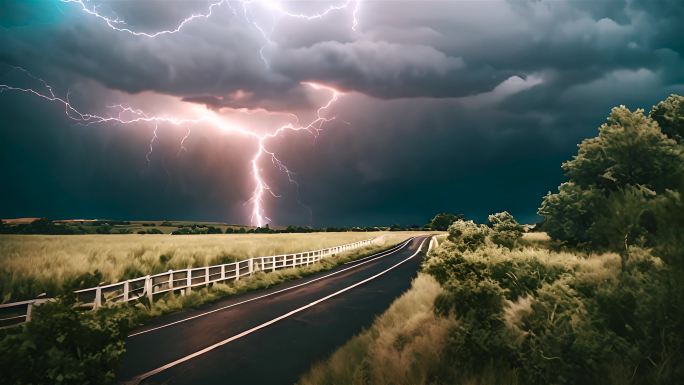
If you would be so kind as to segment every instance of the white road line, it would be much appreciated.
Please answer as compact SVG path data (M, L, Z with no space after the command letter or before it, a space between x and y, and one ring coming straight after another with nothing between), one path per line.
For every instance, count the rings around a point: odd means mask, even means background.
M357 262L372 257L374 258L337 271L302 283L273 292L232 304L228 305L202 313L189 317L162 325L153 328L147 329L128 335L129 338L144 334L198 318L230 308L277 294L310 284L311 283L336 275L348 270L394 253L399 251L409 244L415 237L411 237L403 243L392 248L352 262Z
M344 263L345 265L354 264L368 259L376 256L379 254L390 252L394 252L396 248L400 248L404 246L410 242L415 237L411 237L403 243L387 250L373 254L372 255L357 259L349 261Z
M372 276L340 290L289 312L278 317L233 336L186 356L135 377L126 383L131 385L138 384L142 381L161 372L197 357L226 344L250 334L316 305L320 303L345 292L381 276L413 258L419 254L426 240L424 238L416 252L409 257L382 271Z

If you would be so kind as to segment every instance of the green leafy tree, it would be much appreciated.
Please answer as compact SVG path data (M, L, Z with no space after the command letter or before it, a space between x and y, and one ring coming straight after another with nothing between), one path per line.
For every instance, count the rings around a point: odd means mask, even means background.
M463 215L458 214L444 213L438 213L431 221L429 225L432 230L442 231L446 231L449 227L455 221L459 219L464 219Z
M643 185L658 192L677 185L675 176L682 174L684 158L682 150L675 141L666 136L655 121L644 115L643 110L639 109L633 112L623 106L613 108L606 122L600 127L598 136L582 141L578 147L578 153L573 159L561 165L569 180L583 187L598 188L604 190L615 190L628 185Z
M631 111L623 106L613 108L605 123L600 127L598 136L583 141L578 147L578 154L561 166L569 180L559 187L558 193L546 195L538 212L544 219L543 229L552 237L573 245L588 245L613 249L627 254L629 244L652 246L657 243L655 235L660 230L653 205L664 193L674 198L671 191L679 186L684 176L684 147L661 130L661 125L641 110ZM681 121L681 97L673 96L655 106L651 116L658 116L672 137L676 137Z
M593 225L595 213L604 204L606 199L600 190L593 188L583 188L572 182L565 182L559 186L557 194L549 193L543 200L538 212L544 219L542 230L546 231L550 237L564 241L574 245L583 245L591 242L591 235L587 230Z
M490 238L496 244L512 249L523 235L523 228L515 219L511 214L506 211L487 216L492 230Z
M657 122L662 132L670 138L675 140L680 144L684 143L684 96L673 94L663 101L654 106L649 115L653 120Z
M684 250L684 180L678 189L669 190L657 197L653 205L653 215L655 218L657 231L655 245L656 253L670 263L679 266L679 268L684 270L684 256L682 250Z

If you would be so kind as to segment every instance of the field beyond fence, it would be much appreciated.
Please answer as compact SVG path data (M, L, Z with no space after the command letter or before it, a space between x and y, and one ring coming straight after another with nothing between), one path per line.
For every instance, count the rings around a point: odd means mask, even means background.
M417 233L409 232L351 232L327 233L286 234L228 234L175 236L165 235L72 235L68 236L22 235L0 235L0 288L2 292L2 302L32 298L44 292L51 296L65 288L91 287L103 283L108 283L173 270L233 262L254 257L291 253L320 249L378 237L378 245L397 243Z

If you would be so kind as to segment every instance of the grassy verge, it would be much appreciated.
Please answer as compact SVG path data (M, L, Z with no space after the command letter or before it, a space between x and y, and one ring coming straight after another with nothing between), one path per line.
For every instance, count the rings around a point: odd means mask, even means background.
M94 286L101 282L108 283L169 270L231 262L254 257L313 250L381 236L388 244L415 233L405 232L343 232L339 233L207 235L72 235L68 236L18 235L0 235L0 302L33 298L42 292L52 296L66 290Z
M387 311L377 318L372 327L351 339L326 360L315 364L299 381L299 385L327 385L346 384L350 385L373 384L427 384L428 378L444 349L448 330L453 325L453 321L436 316L432 309L432 305L436 297L444 291L430 275L420 274L413 282L412 287L392 304Z
M621 269L621 256L615 253L592 253L548 250L548 238L538 234L522 240L512 249L497 246L488 238L477 248L465 249L449 240L442 241L424 263L423 271L440 283L419 281L367 330L350 341L324 362L316 364L300 380L300 384L580 384L675 384L684 377L684 290L681 270L666 265L646 249L630 248L625 268Z

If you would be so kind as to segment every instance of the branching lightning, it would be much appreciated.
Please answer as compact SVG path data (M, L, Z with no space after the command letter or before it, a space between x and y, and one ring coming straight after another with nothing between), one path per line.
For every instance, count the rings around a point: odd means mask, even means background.
M60 0L64 3L73 3L79 6L82 11L102 21L111 29L133 35L154 38L160 36L178 33L187 25L197 19L208 19L213 15L215 10L225 4L234 16L238 14L231 3L239 3L243 10L243 15L248 22L258 29L267 41L271 42L270 38L263 28L250 17L250 8L257 6L268 10L275 16L286 17L308 21L321 19L334 12L352 9L352 30L356 31L359 24L359 13L361 0L346 0L338 4L330 5L321 11L308 14L301 12L294 12L289 10L284 6L282 1L274 0L218 0L209 3L206 11L189 15L182 20L173 28L152 32L144 32L133 29L123 20L116 16L108 16L98 10L97 6L88 6L88 0Z
M282 1L276 0L216 0L209 3L206 11L192 14L184 18L173 28L150 32L136 30L129 26L126 21L116 16L109 16L99 11L97 5L88 6L88 0L60 0L64 3L72 3L77 5L83 12L100 20L106 25L113 30L126 33L135 36L151 38L178 33L186 26L195 20L202 19L209 19L217 9L224 5L229 9L234 16L239 15L232 3L239 3L242 8L242 14L245 20L257 30L266 44L259 48L259 55L266 68L270 67L265 52L266 47L276 45L271 36L275 25L271 28L271 32L267 32L265 28L251 16L253 8L258 7L269 11L275 20L281 17L285 17L307 21L321 19L334 12L351 9L352 22L351 29L357 31L359 24L359 15L361 0L345 0L338 4L330 5L321 11L308 14L301 12L294 12L289 10L284 6Z
M66 117L80 124L87 125L113 123L128 125L140 123L148 123L154 125L153 135L150 141L146 159L149 165L160 124L168 124L188 127L188 131L181 141L179 153L186 150L184 144L190 134L192 126L205 124L254 139L257 144L257 149L250 161L251 171L255 188L249 200L251 207L251 220L253 224L260 227L272 220L265 214L264 201L266 193L278 197L266 182L260 165L264 157L268 157L274 166L286 174L289 180L294 183L293 174L277 156L273 151L268 150L267 145L269 140L290 131L305 131L315 135L319 134L324 124L336 118L327 116L327 112L343 93L331 87L316 83L303 83L313 89L327 91L330 95L326 103L317 109L315 116L307 124L300 124L300 119L294 114L287 114L292 117L293 122L282 125L267 133L259 133L254 130L228 122L215 112L205 109L201 117L193 118L158 115L151 115L142 110L119 104L108 106L113 113L105 115L83 112L71 103L68 97L59 97L54 91L52 86L42 79L19 67L14 67L40 84L40 88L20 87L4 84L0 84L0 93L9 92L25 93L62 106Z
M199 118L194 118L150 114L142 110L120 104L107 106L109 113L103 115L80 111L69 99L69 91L63 98L57 95L49 83L20 67L14 67L33 81L40 84L38 88L24 88L10 85L0 84L0 93L9 91L29 94L49 102L63 106L66 117L80 124L85 125L114 123L128 125L146 123L154 126L145 158L149 167L161 125L168 124L188 128L180 142L177 156L187 151L185 144L195 126L205 124L254 139L257 144L257 148L250 161L251 173L255 187L249 200L251 207L251 223L261 227L272 220L265 213L264 200L267 193L274 197L278 196L266 182L260 165L265 158L269 159L273 166L285 174L290 182L299 186L294 178L294 174L267 146L269 140L289 131L306 131L315 136L319 134L324 124L336 118L328 116L329 110L343 93L331 87L316 83L302 83L314 90L328 92L331 96L316 111L315 116L307 124L302 124L296 114L288 113L291 122L280 126L265 134L243 126L229 123L215 112L205 109ZM290 10L279 0L211 0L204 11L189 15L170 28L152 32L137 30L110 10L105 10L88 0L59 0L62 2L72 4L88 15L95 18L112 30L143 38L154 38L178 33L195 21L209 19L223 8L231 12L233 16L241 15L247 23L257 30L267 45L272 46L276 45L271 36L280 18L289 18L307 21L321 19L335 12L351 11L352 22L351 29L357 31L359 24L359 15L361 0L343 0L324 9L310 14ZM266 11L270 13L274 22L269 29L259 23L254 16L256 11L261 12ZM269 67L265 52L266 44L258 50L262 60Z
M64 3L73 3L78 5L81 9L84 12L103 21L109 28L121 32L125 32L135 36L141 36L153 38L164 35L174 34L182 30L187 24L196 19L207 19L212 16L214 9L228 2L225 0L216 1L209 4L208 9L205 13L192 14L184 19L175 27L170 29L153 32L152 33L137 31L128 27L125 21L116 17L107 16L99 12L96 5L89 8L86 4L89 0L60 0Z

